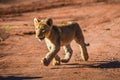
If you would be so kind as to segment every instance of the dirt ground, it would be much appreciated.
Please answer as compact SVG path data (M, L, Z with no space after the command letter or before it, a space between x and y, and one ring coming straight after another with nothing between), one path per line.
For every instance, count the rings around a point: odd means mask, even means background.
M120 1L118 0L42 0L0 0L0 80L119 80L120 78L120 24ZM54 22L54 24L59 24L66 21L74 21L79 23L81 27L85 37L85 41L91 44L87 47L89 54L90 59L86 62L82 60L80 54L80 50L78 46L73 40L72 44L73 52L74 53L69 63L63 64L63 63L59 66L53 66L52 63L48 66L47 67L41 64L41 59L45 56L48 51L46 45L44 41L40 42L35 38L35 35L33 21L34 17L38 17L42 19L48 17L49 17L53 18ZM61 47L61 49L58 54L63 58L64 56L64 51Z

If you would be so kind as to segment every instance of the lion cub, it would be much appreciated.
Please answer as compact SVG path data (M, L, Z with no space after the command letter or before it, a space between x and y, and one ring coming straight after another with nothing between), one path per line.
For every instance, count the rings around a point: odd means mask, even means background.
M53 20L51 18L47 18L42 20L40 20L36 18L34 18L34 22L36 34L36 38L41 41L45 39L45 41L49 51L46 55L41 61L45 66L48 66L52 60L54 60L53 63L54 65L58 65L61 63L59 62L67 63L70 59L72 55L73 51L70 45L71 41L74 40L75 40L77 44L78 42L81 52L81 56L83 60L87 61L89 57L88 54L86 47L86 44L85 43L83 34L78 23L67 22L67 23L59 25L60 26L53 25ZM60 60L60 58L57 54L60 49L60 48L62 45L65 51L65 56L64 58Z

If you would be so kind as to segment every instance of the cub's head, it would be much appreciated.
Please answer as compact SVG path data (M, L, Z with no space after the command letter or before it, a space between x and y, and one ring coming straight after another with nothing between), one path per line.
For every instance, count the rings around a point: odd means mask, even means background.
M37 38L41 41L42 40L46 37L47 37L47 35L51 32L49 31L53 28L52 27L53 22L51 18L47 18L42 20L40 20L36 18L34 18L34 23L35 27L36 37Z

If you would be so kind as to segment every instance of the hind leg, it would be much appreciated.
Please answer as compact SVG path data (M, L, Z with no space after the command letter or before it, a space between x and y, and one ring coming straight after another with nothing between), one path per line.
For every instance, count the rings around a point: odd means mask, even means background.
M81 53L81 56L84 61L87 61L89 57L88 54L85 42L84 43L84 39L82 40L79 39L81 38L76 38L75 40L79 45Z
M71 44L64 46L65 54L65 55L64 59L61 60L61 62L66 63L69 61L72 55L73 51L70 45Z

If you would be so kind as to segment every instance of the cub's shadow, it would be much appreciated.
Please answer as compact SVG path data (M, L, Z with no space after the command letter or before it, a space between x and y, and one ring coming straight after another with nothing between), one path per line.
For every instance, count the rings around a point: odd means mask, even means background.
M0 76L0 80L30 80L39 79L43 77L22 77L12 76L8 76L6 77Z
M120 62L118 61L112 61L114 62L109 62L100 64L95 66L96 65L89 65L89 67L94 68L120 68Z
M91 61L87 62L83 64L76 63L68 64L63 64L59 67L60 66L52 68L50 69L65 69L78 68L120 68L120 62L118 61Z

